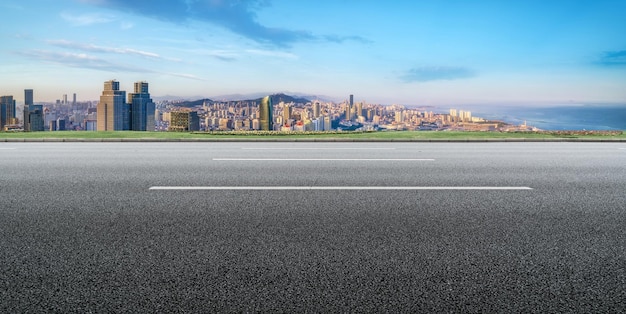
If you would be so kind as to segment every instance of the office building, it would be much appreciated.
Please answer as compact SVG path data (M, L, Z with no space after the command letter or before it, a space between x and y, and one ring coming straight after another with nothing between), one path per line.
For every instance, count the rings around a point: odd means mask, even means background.
M100 97L100 101L97 106L97 131L109 131L128 130L130 129L129 122L130 111L128 106L125 101L126 92L119 89L119 82L115 80L111 80L104 83L104 89Z
M317 118L321 116L321 105L319 101L315 101L313 104L313 118Z
M148 82L134 82L134 93L128 93L128 103L130 106L130 120L131 122L130 129L137 131L155 131L155 105L150 97L148 89Z
M283 114L283 124L290 124L290 121L292 113L292 108L290 105L286 104L284 105Z
M5 126L16 123L15 109L16 109L15 101L12 96L0 96L0 131L5 129Z
M189 111L171 111L170 114L170 123L167 131L176 131L180 132L191 131L199 131L200 127L200 121L197 112Z
M44 125L45 127L44 118L44 112L43 105L29 105L28 110L24 110L25 114L24 131L44 131Z
M25 96L25 106L29 106L34 104L34 98L33 89L26 89L24 90Z
M57 121L57 129L58 131L62 131L66 130L66 120L64 119L58 118Z
M267 131L273 131L273 107L272 102L270 96L267 96L262 99L259 107L260 123L260 129Z

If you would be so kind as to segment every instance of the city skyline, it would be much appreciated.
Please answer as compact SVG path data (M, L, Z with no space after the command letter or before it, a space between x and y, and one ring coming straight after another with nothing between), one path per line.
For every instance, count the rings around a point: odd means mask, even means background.
M358 95L358 100L373 103L425 106L488 103L548 103L552 105L575 102L626 102L626 40L622 33L626 23L620 14L626 10L625 1L527 1L518 3L446 1L392 4L373 1L320 1L313 3L282 1L170 1L157 4L111 0L8 1L0 5L6 17L0 35L4 43L0 51L2 62L0 95L12 95L18 103L24 103L24 89L35 89L35 102L46 102L77 93L79 101L99 99L101 82L114 79L124 82L149 81L156 97L170 95L182 97L212 97L217 95L285 92L325 96L342 99L349 94Z

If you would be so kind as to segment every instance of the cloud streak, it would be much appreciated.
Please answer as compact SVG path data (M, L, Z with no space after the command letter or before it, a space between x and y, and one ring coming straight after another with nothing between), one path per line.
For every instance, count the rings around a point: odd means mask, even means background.
M138 50L127 48L118 48L98 46L90 44L86 44L68 41L66 40L48 40L47 43L58 47L74 49L90 52L107 53L112 53L129 55L133 55L150 58L159 59L162 57L155 53Z
M199 21L218 25L242 36L257 42L283 46L288 46L296 42L321 40L339 43L346 41L353 41L366 43L370 41L358 36L341 36L331 35L317 36L307 31L294 30L282 28L264 26L257 21L256 11L268 5L269 0L177 0L161 1L157 5L150 1L106 0L81 0L84 2L99 6L151 17L157 19L175 23L185 23L189 21Z
M471 69L463 67L445 66L426 66L422 67L418 67L410 69L399 78L405 82L424 82L442 80L448 80L465 79L475 77L476 73Z
M612 51L604 52L600 58L597 63L604 66L626 66L626 50L623 50L619 51Z
M75 26L86 26L96 24L100 24L109 23L115 21L115 19L109 16L105 16L100 14L86 14L78 15L70 14L65 12L61 14L61 18Z
M113 72L119 71L132 72L145 72L146 70L141 68L112 63L103 59L81 53L56 52L41 50L33 50L24 52L20 54L32 59L46 61L52 63L79 68L83 68L106 71Z
M24 56L37 61L43 61L55 64L77 68L88 69L111 72L151 73L162 74L190 79L203 81L205 80L194 75L181 73L173 73L161 72L139 67L125 65L108 61L104 59L81 53L56 52L43 50L29 50L31 51L20 52L19 55Z

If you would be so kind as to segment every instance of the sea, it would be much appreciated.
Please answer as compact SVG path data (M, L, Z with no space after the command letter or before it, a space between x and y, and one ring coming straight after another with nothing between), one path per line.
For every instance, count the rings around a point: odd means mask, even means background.
M479 117L489 120L497 120L516 125L520 125L524 124L535 127L542 130L626 130L626 104L587 104L583 105L493 105L476 105L458 106L457 110L464 110L471 111L472 116Z

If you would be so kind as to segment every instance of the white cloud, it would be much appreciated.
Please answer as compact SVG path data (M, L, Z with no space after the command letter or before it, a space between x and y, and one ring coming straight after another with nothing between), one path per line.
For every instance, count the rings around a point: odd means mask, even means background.
M63 12L60 16L66 21L70 23L75 26L86 26L96 24L100 24L109 23L117 20L113 17L100 14L96 13L90 14L83 14L79 15L67 13L68 12Z
M59 47L75 49L91 52L112 53L134 55L156 59L161 58L158 54L150 52L144 51L128 48L122 48L108 47L98 46L91 44L86 44L68 41L66 40L48 40L47 43Z
M285 52L277 51L266 50L250 49L251 50L246 50L246 52L251 54L265 56L278 58L289 59L298 59L298 56L294 54Z
M162 72L144 68L117 63L83 53L56 52L43 50L29 50L31 51L20 52L19 55L28 57L34 60L38 60L71 67L96 70L110 72L124 72L143 73L147 74L152 73L160 74L178 77L195 80L206 80L195 75L183 73Z

